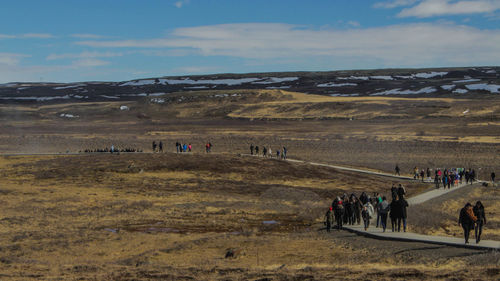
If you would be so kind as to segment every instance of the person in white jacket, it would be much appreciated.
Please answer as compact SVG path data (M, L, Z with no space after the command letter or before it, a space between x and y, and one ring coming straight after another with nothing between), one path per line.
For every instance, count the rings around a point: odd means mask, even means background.
M373 217L374 213L374 208L372 204L370 203L370 199L369 197L367 203L363 205L362 216L363 217L364 225L365 230L367 230L369 226L370 220Z

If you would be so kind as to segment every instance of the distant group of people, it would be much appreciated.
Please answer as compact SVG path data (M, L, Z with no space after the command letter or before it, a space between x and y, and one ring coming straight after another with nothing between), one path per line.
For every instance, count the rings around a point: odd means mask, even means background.
M152 144L152 149L153 153L157 152L162 153L163 151L163 142L161 141L158 142L160 143L156 143L156 141L153 141Z
M325 223L328 233L336 221L336 227L339 231L346 224L352 225L361 223L362 219L365 231L369 228L371 219L376 218L376 227L382 227L384 233L387 227L387 219L391 218L392 231L401 231L401 225L403 225L403 231L406 232L407 224L407 211L408 203L405 199L406 189L400 184L397 188L394 184L391 189L391 195L392 199L389 204L386 197L376 193L371 197L364 192L358 198L353 192L349 197L345 193L341 196L337 196L333 201L329 209L325 215Z
M284 145L281 149L277 149L275 155L277 159L287 160L287 154L288 150ZM262 156L264 157L268 157L273 158L274 156L271 147L262 146ZM252 143L250 146L250 154L259 156L260 154L259 153L260 149L258 145L254 146Z
M86 149L82 152L86 153L120 153L139 152L143 152L142 149L134 148L123 148L119 149L115 147L112 145L109 149L108 147L101 149L103 148L91 149ZM81 154L82 151L80 151Z
M190 143L186 144L186 143L181 144L178 140L175 145L176 147L176 152L179 153L188 152L192 152L193 148L192 144ZM206 153L210 153L213 146L211 142L207 142L205 145L205 149Z
M464 233L465 243L468 244L469 242L470 231L473 229L475 230L476 243L479 243L481 237L483 225L486 225L486 220L484 207L481 201L477 201L473 207L469 202L461 209L458 222L459 226L462 226Z
M434 178L433 180L437 189L443 184L443 188L450 188L458 185L463 183L464 179L466 184L472 184L477 181L477 175L475 170L470 168L467 170L464 168L446 168L442 169L438 168L434 170ZM432 182L431 173L432 175L431 168L421 169L415 166L413 170L413 178L417 180L419 179L423 182L427 180L428 182ZM495 183L495 174L493 171L490 176L491 181L494 186ZM396 175L400 176L400 169L398 165L396 165L395 170Z

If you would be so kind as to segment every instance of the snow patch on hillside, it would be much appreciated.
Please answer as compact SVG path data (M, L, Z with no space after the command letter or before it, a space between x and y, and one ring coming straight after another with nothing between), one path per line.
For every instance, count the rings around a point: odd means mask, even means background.
M339 83L337 84L333 82L328 82L330 83L326 83L318 84L317 87L336 87L353 86L357 86L357 84L355 83Z
M338 80L369 80L369 77L363 76L352 76L348 77L337 77Z
M492 93L499 93L500 87L500 85L490 84L480 83L482 84L471 84L464 86L469 90L479 90L488 91Z
M457 86L452 84L450 85L441 85L440 87L445 90L451 90Z
M401 90L401 88L393 89L385 91L372 94L371 95L371 96L388 95L406 95L421 94L425 94L432 93L436 91L438 91L433 87L426 87L416 91L408 90Z
M297 77L285 77L281 78L272 77L268 78L264 78L264 80L262 81L252 82L252 84L271 84L276 83L289 82L294 81L300 79Z

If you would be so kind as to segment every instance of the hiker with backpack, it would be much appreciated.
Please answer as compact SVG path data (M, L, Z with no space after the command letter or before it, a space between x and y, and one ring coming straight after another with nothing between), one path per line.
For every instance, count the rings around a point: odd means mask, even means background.
M340 230L342 229L343 219L344 214L344 210L343 201L337 196L335 200L332 203L332 207L334 211L335 221L336 219L337 225L337 229Z
M382 202L378 204L378 214L380 215L381 225L383 229L383 232L385 232L387 224L387 218L390 207L385 196L382 197Z
M461 209L458 222L459 226L462 226L464 232L465 244L469 244L469 240L470 232L474 226L475 222L477 221L477 217L474 214L473 208L471 204L469 203L468 203Z

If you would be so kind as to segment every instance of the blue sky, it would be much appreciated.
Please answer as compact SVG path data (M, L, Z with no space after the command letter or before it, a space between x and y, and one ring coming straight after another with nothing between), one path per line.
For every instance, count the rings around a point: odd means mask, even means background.
M19 81L69 82L74 81L120 81L145 77L215 73L235 73L281 71L318 71L352 69L500 65L500 0L402 0L354 1L318 0L314 1L206 0L140 0L30 1L19 0L0 3L0 83Z

